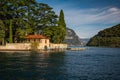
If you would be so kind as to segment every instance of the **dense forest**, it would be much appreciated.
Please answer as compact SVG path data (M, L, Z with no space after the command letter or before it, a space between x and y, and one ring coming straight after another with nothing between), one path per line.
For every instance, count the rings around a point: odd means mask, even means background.
M99 32L99 33L92 38L91 38L87 44L89 46L97 46L110 47L120 47L120 24L117 25L110 28L108 28Z
M52 7L51 7L47 4L42 3L38 3L34 0L0 0L0 43L3 44L8 43L12 43L23 42L26 35L33 34L41 34L46 36L49 37L51 42L56 43L63 43L65 38L66 32L66 24L64 18L64 14L63 10L61 10L59 15L55 15L57 14L54 12Z

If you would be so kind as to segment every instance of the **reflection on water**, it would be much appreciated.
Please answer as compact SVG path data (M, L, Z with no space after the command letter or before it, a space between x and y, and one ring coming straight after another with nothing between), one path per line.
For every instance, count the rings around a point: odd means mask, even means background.
M62 77L61 72L65 72L63 71L65 70L61 71L60 67L61 68L64 64L64 57L65 53L48 53L44 54L38 53L26 53L28 54L24 53L0 53L0 78L3 80L41 80L52 79L52 80L58 77L58 79L61 75Z
M87 50L83 51L69 51L63 52L45 53L27 52L1 52L0 55L0 80L119 80L120 78L120 49L118 48L88 48Z

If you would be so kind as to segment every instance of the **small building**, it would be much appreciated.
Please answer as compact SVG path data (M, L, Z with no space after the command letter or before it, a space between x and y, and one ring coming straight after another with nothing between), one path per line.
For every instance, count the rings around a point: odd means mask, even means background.
M48 49L50 45L50 43L49 38L48 38L45 36L37 34L32 34L34 35L27 35L25 38L25 42L29 43L32 42L38 42L39 43L38 48L39 49L46 49L47 48Z
M67 48L67 44L58 44L50 43L49 37L48 39L46 36L45 36L37 34L33 34L35 35L27 35L25 38L26 41L25 42L29 43L34 42L38 42L39 44L37 48L41 50L46 49L66 49Z
M45 49L51 50L55 50L53 49L58 50L65 50L67 48L67 44L58 44L50 43L49 37L48 39L46 36L45 36L37 34L33 34L35 35L29 35L25 36L25 42L23 43L7 43L6 45L2 46L0 46L0 50L4 50L2 51L6 50L4 51L8 50L12 50L10 51L14 50L12 51L16 50L14 51L19 50L31 50L32 48L32 44L31 43L37 42L37 49L42 50L47 50Z

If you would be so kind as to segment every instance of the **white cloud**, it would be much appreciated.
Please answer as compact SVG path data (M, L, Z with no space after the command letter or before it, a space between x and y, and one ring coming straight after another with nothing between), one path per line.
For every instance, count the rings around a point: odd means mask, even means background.
M65 15L66 23L70 26L67 26L75 30L80 36L80 38L82 33L84 36L82 36L82 37L86 37L91 36L89 37L93 36L94 33L94 36L96 32L100 30L105 28L104 24L105 26L105 23L106 25L107 23L106 27L111 27L109 26L107 26L109 24L113 24L117 25L115 24L120 23L120 10L119 8L111 7L110 8L106 8L98 9L97 8L93 9L86 9L82 10L84 9L77 10L73 9L69 9L64 11ZM88 26L91 25L95 25L93 24L98 24L98 25L99 26L99 24L101 25L103 25L103 26L100 27L95 26Z
M59 11L60 6L61 6L61 7L64 11L65 17L65 19L67 26L71 28L77 32L80 37L91 37L95 35L98 31L108 27L110 27L119 23L120 23L120 9L116 7L112 7L98 8L90 8L84 9L70 8L66 7L71 5L64 5L63 3L62 7L61 5L59 5L57 6L55 11L56 11L58 15L59 13L60 9ZM112 25L110 26L107 25ZM102 26L99 26L100 25Z
M79 10L65 10L66 20L67 22L73 24L77 25L78 23L78 25L81 24L89 24L100 23L104 24L102 23L106 24L111 23L120 22L120 9L114 8L109 8L104 10L102 9L93 9Z
M99 13L100 14L96 16L96 22L104 24L106 24L119 23L120 21L120 17L119 19L120 15L120 9L116 8L112 7L114 8L109 8L105 10L103 10L103 11Z
M59 15L61 9L65 10L64 11L66 24L67 24L67 27L71 28L77 32L80 37L90 37L94 36L97 32L105 28L110 27L119 23L120 23L120 8L115 7L115 5L110 7L109 7L110 5L106 4L106 6L108 5L108 7L102 7L103 6L102 3L100 7L96 5L96 7L94 6L96 8L88 8L88 5L86 4L82 4L79 0L75 0L81 3L75 4L78 2L74 3L69 2L67 3L63 1L62 1L58 3L57 2L59 1L55 0L51 0L53 1L50 3L49 2L49 0L37 0L38 2L42 1L50 4L53 8L55 12Z
M111 7L113 8L108 9L108 11L113 12L119 11L119 9L115 7Z

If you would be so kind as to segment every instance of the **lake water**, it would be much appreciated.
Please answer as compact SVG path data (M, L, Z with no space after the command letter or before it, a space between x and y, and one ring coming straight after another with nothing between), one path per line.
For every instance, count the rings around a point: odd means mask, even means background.
M19 52L6 52L8 53L2 52L0 54L0 80L120 80L120 48L99 48L91 47L86 50L82 51L69 51L58 53L59 52L53 53L41 53Z

